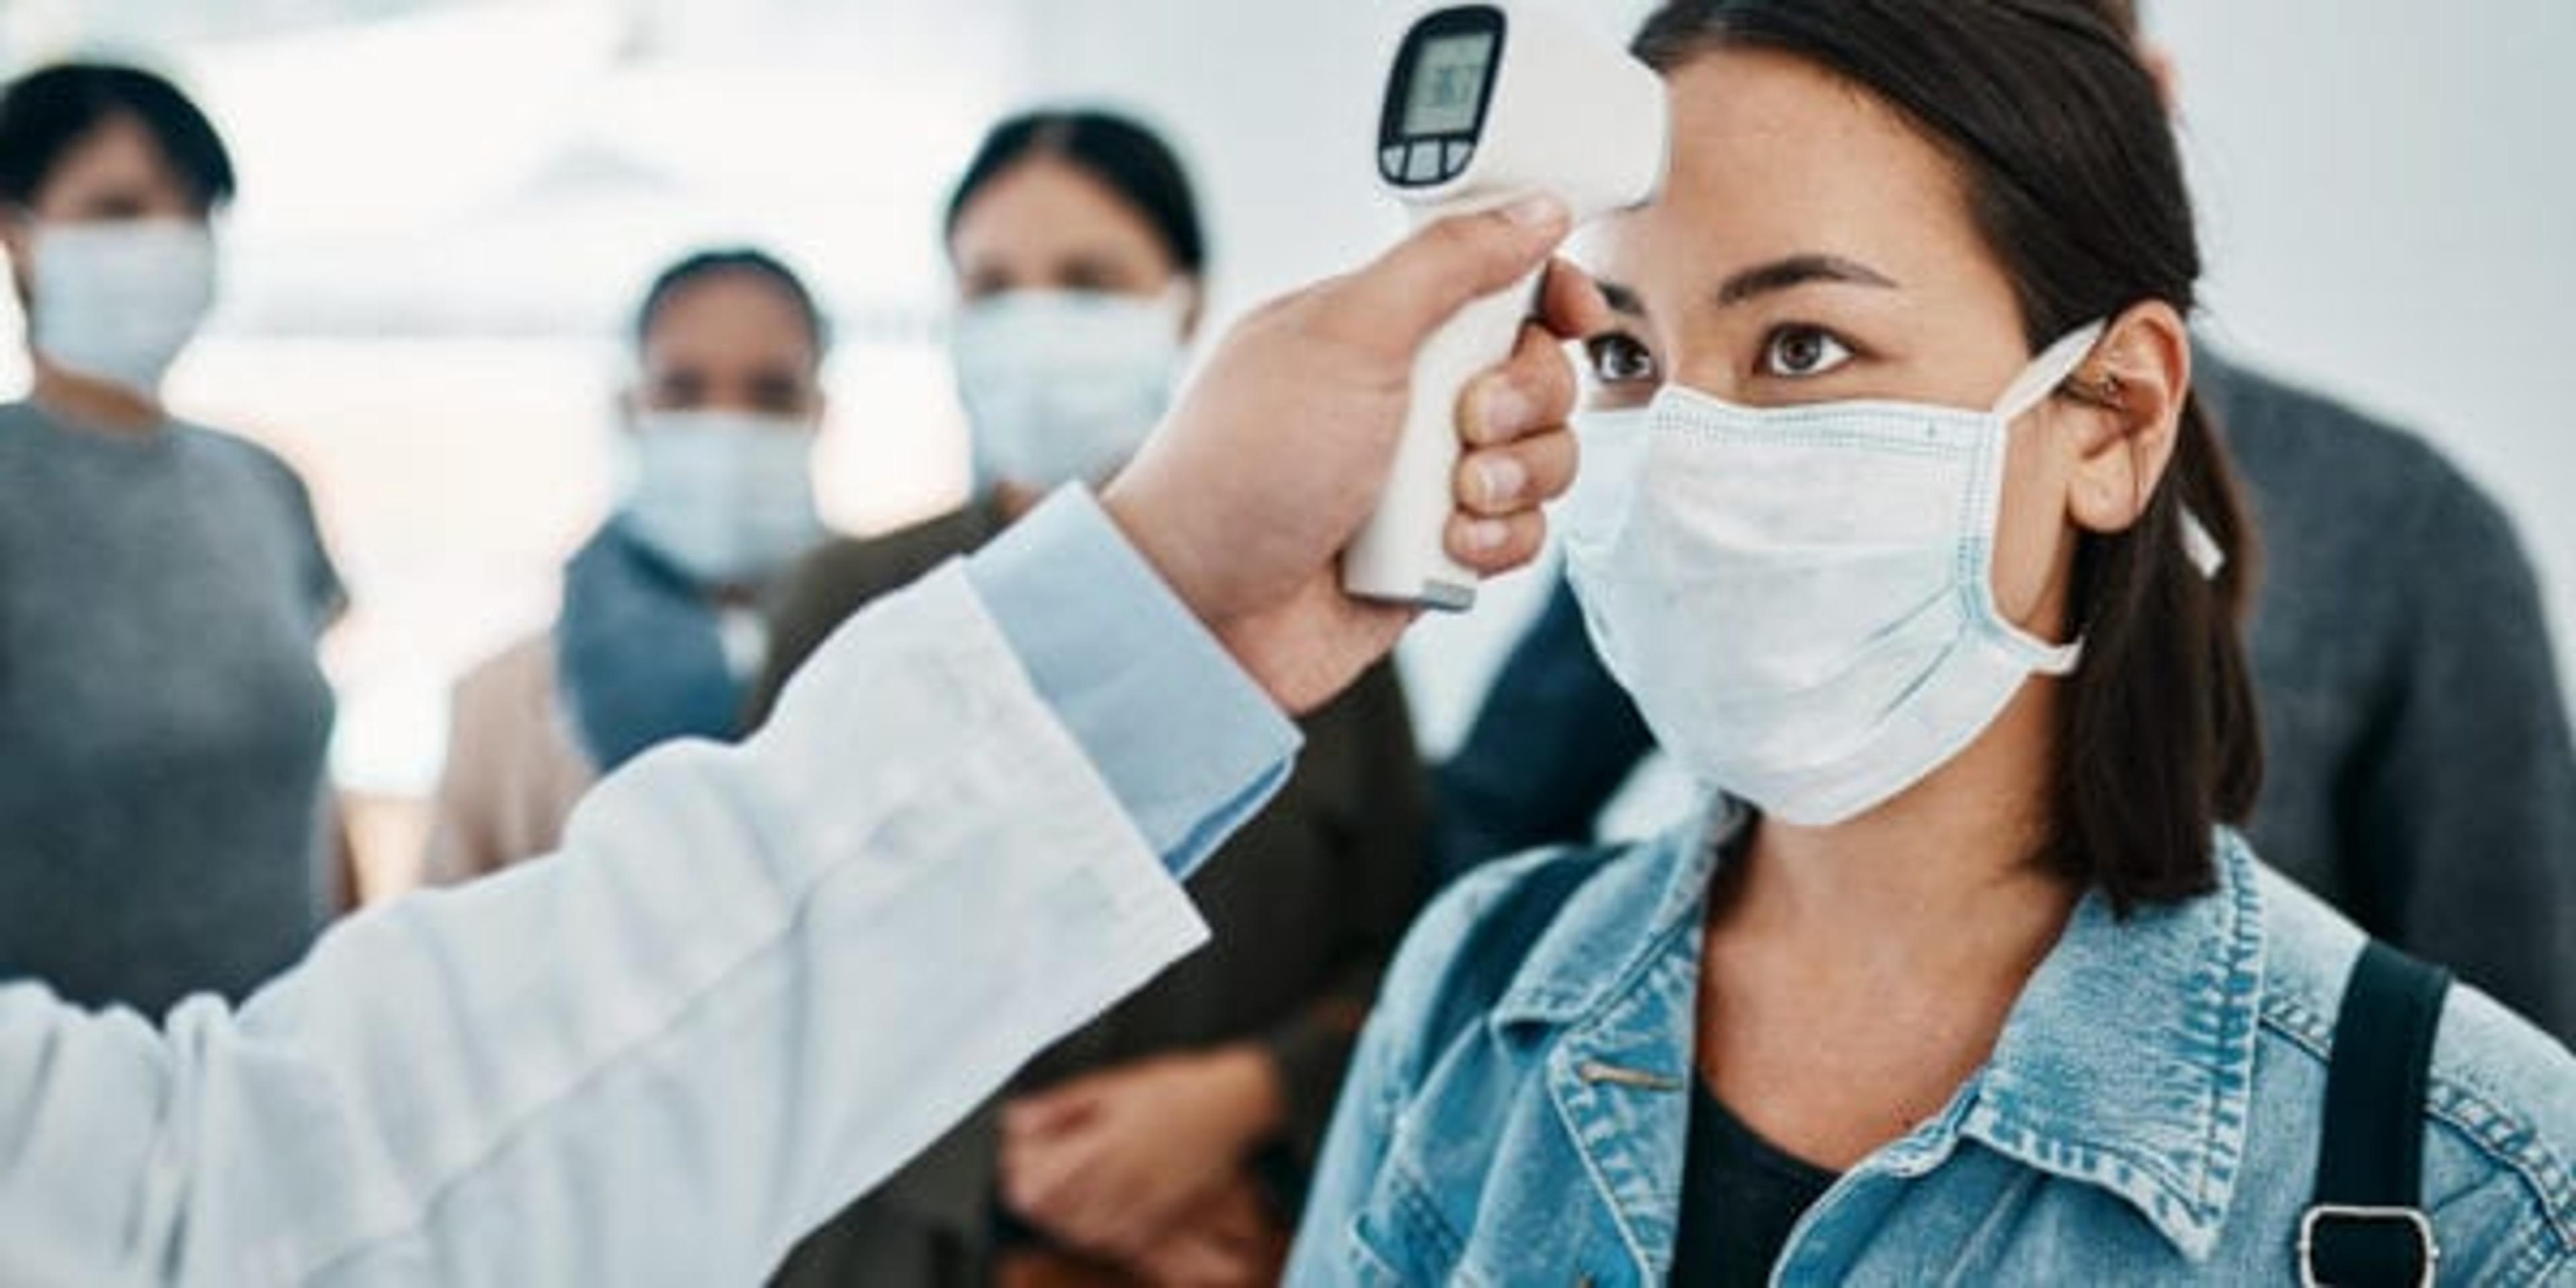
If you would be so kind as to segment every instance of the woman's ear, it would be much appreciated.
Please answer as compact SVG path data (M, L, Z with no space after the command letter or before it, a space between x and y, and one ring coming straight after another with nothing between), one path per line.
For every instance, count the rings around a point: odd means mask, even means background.
M2070 516L2079 527L2096 532L2125 531L2143 515L2173 456L2191 383L2191 353L2187 328L2177 310L2161 300L2138 304L2114 319L2093 354L2068 382L2066 394L2087 407L2087 432L2079 439L2068 497Z

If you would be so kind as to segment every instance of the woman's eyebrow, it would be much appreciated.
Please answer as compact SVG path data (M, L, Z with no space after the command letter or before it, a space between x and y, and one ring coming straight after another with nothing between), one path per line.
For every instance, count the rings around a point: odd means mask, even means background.
M1648 316L1647 310L1641 298L1634 289L1625 285L1596 276L1593 281L1611 311L1642 320Z
M1727 279L1716 294L1719 307L1731 307L1762 295L1812 283L1825 282L1895 289L1897 282L1856 261L1828 254L1806 253L1786 257L1739 273Z

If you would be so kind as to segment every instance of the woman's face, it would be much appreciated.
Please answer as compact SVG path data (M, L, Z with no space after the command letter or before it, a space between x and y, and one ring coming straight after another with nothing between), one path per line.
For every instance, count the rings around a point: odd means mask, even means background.
M34 226L158 220L206 221L209 214L148 130L132 116L113 114L72 144L62 155L23 211L13 212L0 225L23 299Z
M151 219L204 220L208 214L145 127L131 116L110 116L75 143L63 155L32 199L28 213L40 222L75 223Z
M1610 406L1643 404L1663 381L1675 381L1732 402L1760 407L1881 398L1980 409L1990 406L2031 358L2012 284L1972 223L1962 182L1946 156L1880 100L1806 62L1768 51L1727 49L1702 56L1669 75L1675 141L1666 191L1658 204L1606 223L1577 248L1627 328L1589 343L1594 402ZM2058 399L2025 416L2012 433L1994 574L1998 609L2038 637L2064 639L2064 591L2075 542L2066 497L2078 450L2067 424L2086 410Z
M824 400L819 384L819 356L804 314L776 283L748 272L720 272L686 284L664 300L642 344L642 384L635 396L642 409L657 411L731 411L820 424Z
M1149 220L1102 182L1064 161L1041 155L1015 164L990 181L961 210L949 242L960 300L970 303L1013 291L1038 290L1102 292L1156 300L1188 282Z

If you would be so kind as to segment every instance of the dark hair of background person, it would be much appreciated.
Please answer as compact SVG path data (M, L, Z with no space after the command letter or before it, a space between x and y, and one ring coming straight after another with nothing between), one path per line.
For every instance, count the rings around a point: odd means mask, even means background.
M20 207L31 206L62 160L100 127L122 116L138 123L154 141L166 161L185 184L201 213L209 213L235 196L236 177L231 157L210 121L182 91L161 76L129 66L70 61L49 66L20 77L0 93L0 200Z
M1095 110L1039 111L1006 119L988 132L950 197L942 228L951 237L967 205L996 179L1023 161L1042 158L1059 160L1093 177L1142 215L1157 234L1178 271L1192 276L1202 273L1208 251L1197 205L1184 167L1168 144L1146 127L1125 117Z
M1770 48L1829 70L1895 107L1955 162L1977 227L2013 282L2027 341L2035 350L2080 326L2156 299L2189 316L2201 263L2179 154L2154 83L2099 0L1676 0L1647 18L1633 46L1639 57L1666 73L1719 46ZM2066 877L2105 892L2117 910L2182 900L2214 889L2213 825L2244 821L2261 786L2262 750L2241 623L2253 587L2253 533L2231 469L2196 396L2186 402L2171 470L2137 522L2125 532L2084 535L2075 557L2070 602L2086 650L2060 704L2054 818L2042 860ZM2198 517L2228 559L2216 579L2204 578L2185 553L2186 514Z
M829 347L829 324L803 280L778 258L756 248L734 247L699 251L682 258L663 270L650 285L634 319L633 339L639 348L645 343L660 314L678 293L702 281L723 276L745 276L770 285L786 297L806 327L818 364Z

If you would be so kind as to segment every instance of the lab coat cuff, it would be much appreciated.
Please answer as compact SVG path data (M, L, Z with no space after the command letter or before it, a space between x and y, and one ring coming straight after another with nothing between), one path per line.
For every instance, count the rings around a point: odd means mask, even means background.
M1283 785L1302 739L1297 729L1130 545L1087 491L1071 485L1059 491L967 562L969 579L1034 683L1173 875L1184 878Z

